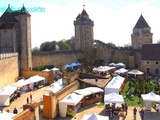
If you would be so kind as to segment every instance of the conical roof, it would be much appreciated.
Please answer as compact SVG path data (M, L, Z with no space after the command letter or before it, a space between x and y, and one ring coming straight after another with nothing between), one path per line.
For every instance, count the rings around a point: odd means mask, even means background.
M136 24L134 28L141 28L150 27L142 15L141 15Z
M0 22L18 22L16 18L14 16L14 11L12 11L12 8L11 10L10 5L8 5L8 7L5 12L4 12L0 18Z
M82 16L86 16L84 15L88 16L88 15L85 9L84 8L81 14Z

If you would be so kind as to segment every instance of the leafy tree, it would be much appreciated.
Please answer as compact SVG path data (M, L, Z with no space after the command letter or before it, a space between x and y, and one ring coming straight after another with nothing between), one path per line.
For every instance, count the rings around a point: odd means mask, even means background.
M49 42L45 42L41 44L40 47L40 51L49 51Z
M71 50L71 49L70 45L66 43L62 40L58 42L59 49L62 50Z
M36 52L40 51L40 50L37 46L33 48L32 51L32 52Z

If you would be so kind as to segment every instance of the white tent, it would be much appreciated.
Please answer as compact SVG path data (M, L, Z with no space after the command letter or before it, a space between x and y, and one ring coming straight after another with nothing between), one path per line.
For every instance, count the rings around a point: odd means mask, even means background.
M124 101L123 96L113 92L109 94L106 94L104 97L104 102L105 104L112 103L122 103L120 104L124 103Z
M47 69L41 70L45 72L50 72L52 70L45 68Z
M121 68L115 71L115 73L119 74L123 74L128 72L129 71L124 68Z
M82 119L83 120L109 120L109 117L108 116L104 116L96 114L97 113L94 113L90 114L85 114Z
M160 95L157 95L153 92L151 92L147 94L141 94L141 96L144 101L153 102L160 102Z
M0 120L14 120L12 118L18 114L15 114L9 113L5 111L1 111L0 114Z
M100 88L96 87L87 87L87 88L75 90L74 93L78 93L77 94L85 96L97 93L102 92L103 92L105 91Z
M119 94L119 92L121 88L122 83L123 83L125 78L118 75L112 79L105 87L104 90L105 88L105 94L108 94L114 92L118 94Z
M138 70L134 70L136 69L129 71L128 74L137 75L142 75L144 73Z
M18 87L22 87L26 85L30 84L30 82L23 79L19 80L16 82L10 85L13 86Z
M60 79L50 85L50 87L44 90L45 94L49 94L47 93L50 92L50 91L54 93L55 93L65 87L64 83L63 85L62 83L62 79Z
M146 102L146 110L151 110L151 102L159 102L160 104L160 95L157 95L153 92L151 92L147 94L141 94L142 99Z
M33 76L26 80L27 82L32 83L38 82L41 81L45 82L45 78L38 75L34 75L36 76Z
M65 98L60 101L59 102L59 113L60 117L66 117L67 107L67 105L71 105L75 106L83 99L83 95L78 95L74 93L67 95Z
M0 90L0 106L6 106L10 105L10 96L16 91L17 87L14 87L9 85L5 87Z

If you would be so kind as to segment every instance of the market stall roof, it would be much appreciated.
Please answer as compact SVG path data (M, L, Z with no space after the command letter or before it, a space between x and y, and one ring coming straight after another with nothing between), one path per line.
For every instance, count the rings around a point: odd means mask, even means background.
M14 120L12 118L18 114L9 113L5 111L1 111L0 114L0 120Z
M142 75L144 73L138 70L132 69L134 70L129 71L128 74L137 75Z
M42 81L46 80L45 79L45 78L38 75L34 75L36 76L33 76L26 80L31 83Z
M59 71L60 69L55 67L50 70L56 71Z
M110 117L106 116L99 115L95 113L90 113L92 114L85 114L82 119L83 120L109 120L109 118Z
M18 87L22 87L26 85L30 84L30 82L23 79L19 80L16 82L10 85L13 86Z
M74 93L75 93L86 96L89 95L101 92L105 92L100 88L96 87L87 87L87 88L75 90Z
M141 96L144 101L153 102L160 102L160 95L157 95L153 92L151 92L147 94L141 94Z
M105 104L110 103L124 103L124 101L123 96L118 94L114 92L113 92L109 94L105 94L104 98L104 102Z
M47 69L45 69L41 71L49 72L52 70L45 68Z
M5 87L0 90L0 95L10 95L8 96L12 95L16 90L18 88L10 85L9 85Z
M74 93L68 95L60 101L59 102L67 103L69 105L75 105L80 102L83 98L85 96L81 95L78 95Z
M115 71L115 73L119 74L123 74L128 72L129 71L124 68L121 68Z

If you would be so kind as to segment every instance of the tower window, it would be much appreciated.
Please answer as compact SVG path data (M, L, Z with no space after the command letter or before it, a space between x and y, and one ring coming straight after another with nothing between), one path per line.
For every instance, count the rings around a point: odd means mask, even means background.
M158 64L158 61L156 61L155 64Z
M147 61L147 64L149 64L149 61Z

